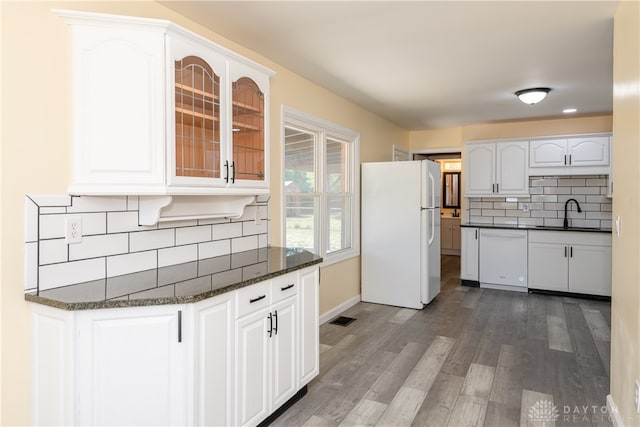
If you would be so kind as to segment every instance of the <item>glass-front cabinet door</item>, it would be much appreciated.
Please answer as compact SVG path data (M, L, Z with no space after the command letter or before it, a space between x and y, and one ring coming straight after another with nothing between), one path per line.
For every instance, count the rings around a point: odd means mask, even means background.
M233 171L232 176L233 185L248 187L267 187L269 161L268 148L268 120L266 112L268 108L268 89L269 77L255 72L243 64L232 62L230 66L231 94L231 110L232 120L231 127L232 157L231 162Z
M196 43L182 40L170 44L173 108L169 117L175 117L168 128L167 148L170 154L168 164L170 185L174 187L192 187L194 192L207 192L206 188L238 188L244 191L253 188L267 188L268 184L268 99L269 75L256 70L243 62L224 57L214 50L208 50Z
M253 80L247 77L242 77L232 83L232 131L234 178L238 180L245 180L262 181L265 177L264 110L264 94Z
M225 165L226 155L225 143L228 126L225 121L227 114L225 104L227 97L225 87L227 76L227 66L225 58L217 54L205 45L192 40L175 37L168 37L167 92L167 178L169 186L177 188L196 187L225 187L227 172Z
M196 56L188 56L180 60L175 61L175 177L221 178L221 140L220 99L220 78L208 63Z

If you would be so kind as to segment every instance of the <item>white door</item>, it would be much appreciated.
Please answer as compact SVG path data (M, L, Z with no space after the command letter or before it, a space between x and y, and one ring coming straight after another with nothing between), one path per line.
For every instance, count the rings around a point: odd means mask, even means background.
M465 280L478 281L478 259L479 253L478 236L479 230L476 228L462 227L461 232L462 239L461 246L461 279Z
M589 138L569 138L568 143L569 164L572 166L605 166L609 165L609 159L610 155L609 150L609 137L591 137Z
M567 150L567 139L546 139L544 140L531 140L529 144L530 156L530 167L563 167L568 165Z
M268 307L236 320L236 385L237 389L235 406L237 410L235 422L236 425L252 425L257 424L267 416L269 411L269 377L270 355L269 349L270 343L269 331L272 327L272 323L269 317L270 312Z
M529 195L528 150L528 141L519 141L517 142L504 142L496 144L496 161L497 165L496 176L497 183L496 192L500 194L515 195Z
M611 296L611 248L606 246L571 245L570 250L569 277L569 291L589 294Z
M271 409L272 411L278 408L297 392L296 360L297 350L297 310L298 308L296 296L292 296L273 305L271 310L274 321L271 342L271 359L272 363L271 378L271 394L272 398Z
M465 195L490 195L495 193L495 143L488 144L465 144L464 161L465 191Z
M101 310L90 310L79 313L78 383L79 425L188 425L185 396L186 367L186 343L182 338L181 323L187 320L183 306L168 305L138 308L121 308Z
M299 307L300 318L299 325L299 344L300 348L299 353L299 381L298 388L305 385L319 373L319 302L318 298L319 286L319 271L317 267L310 270L305 270L299 273L299 291L298 295L300 300Z
M196 424L201 425L233 425L233 398L234 338L234 319L235 291L197 303L195 307L195 341L196 345L195 354L196 359L195 370L196 398L195 402Z
M564 244L540 243L533 242L528 245L529 288L561 291L568 292L569 246Z

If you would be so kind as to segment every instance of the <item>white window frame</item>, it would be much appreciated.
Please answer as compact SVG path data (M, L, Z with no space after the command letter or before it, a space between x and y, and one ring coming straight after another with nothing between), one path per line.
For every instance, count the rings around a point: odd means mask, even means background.
M316 132L321 136L316 149L316 162L317 182L322 191L316 191L320 200L318 226L320 230L314 230L319 238L319 255L323 257L323 265L329 265L360 256L360 134L354 131L292 108L283 105L281 115L281 172L282 176L281 199L282 212L281 216L281 241L286 245L286 194L284 186L285 152L285 126L290 125ZM350 141L351 175L349 179L352 184L352 193L350 210L351 234L351 247L343 250L327 253L329 235L327 226L329 222L328 213L325 207L327 195L332 194L325 192L325 170L326 164L325 153L326 137Z

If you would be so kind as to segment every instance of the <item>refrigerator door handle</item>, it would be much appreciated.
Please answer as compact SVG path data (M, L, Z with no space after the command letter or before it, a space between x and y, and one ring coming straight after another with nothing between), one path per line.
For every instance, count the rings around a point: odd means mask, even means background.
M428 242L428 244L430 247L435 238L435 209L430 209L431 220L429 230L430 228L430 234Z
M435 206L435 179L432 173L429 172L428 177L429 175L429 180L431 189L430 196L430 203L429 208L434 208Z

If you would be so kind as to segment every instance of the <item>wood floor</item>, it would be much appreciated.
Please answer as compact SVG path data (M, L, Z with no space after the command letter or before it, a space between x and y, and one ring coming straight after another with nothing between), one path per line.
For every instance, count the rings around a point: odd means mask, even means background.
M320 327L320 375L309 384L308 394L272 424L278 426L299 426L303 425L344 426L378 425L391 426L560 426L611 425L606 413L606 396L609 392L610 302L473 288L460 286L458 257L443 256L441 294L422 311L360 302L342 314L358 319L346 327L328 324Z

